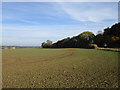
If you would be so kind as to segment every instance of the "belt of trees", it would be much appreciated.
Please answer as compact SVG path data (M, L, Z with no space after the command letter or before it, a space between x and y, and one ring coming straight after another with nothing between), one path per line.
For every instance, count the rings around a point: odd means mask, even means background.
M104 29L103 33L102 31L98 31L98 34L96 35L95 36L93 32L86 31L82 33L77 36L75 36L71 38L69 37L58 41L54 43L51 42L53 41L47 40L47 42L43 42L41 46L44 48L88 48L103 47L116 48L120 47L120 23L117 23L111 26L113 27L109 28L109 27Z

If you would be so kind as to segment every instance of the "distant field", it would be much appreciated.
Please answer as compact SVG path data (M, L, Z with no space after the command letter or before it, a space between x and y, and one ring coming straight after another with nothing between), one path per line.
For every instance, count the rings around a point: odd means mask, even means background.
M30 48L22 48L24 49L7 50L3 50L3 69L2 67L3 73L3 88L106 88L117 88L118 86L118 52L110 51L99 50L89 49L72 49L74 48L66 49L50 49Z

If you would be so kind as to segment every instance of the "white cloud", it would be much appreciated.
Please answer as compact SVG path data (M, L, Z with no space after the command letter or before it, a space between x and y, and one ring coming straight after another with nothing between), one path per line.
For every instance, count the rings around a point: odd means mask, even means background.
M113 8L111 7L104 8L106 7L97 8L97 9L92 7L92 8L87 9L85 8L83 3L73 4L75 3L56 3L56 5L52 7L52 12L51 11L50 9L45 10L41 13L43 14L44 12L46 16L47 13L47 16L52 16L47 18L57 19L53 17L62 17L58 19L60 19L65 16L64 15L68 16L69 15L72 19L80 22L82 21L83 23L81 23L82 25L79 24L75 25L40 25L41 22L40 21L36 21L29 19L32 17L26 16L28 15L32 12L33 17L32 18L37 17L33 15L37 15L40 17L38 14L40 14L40 12L38 11L41 11L38 4L38 6L29 8L31 10L25 9L19 9L22 7L16 8L16 11L18 11L18 15L17 13L13 13L16 17L12 16L14 15L9 15L9 17L6 13L5 19L9 19L12 20L14 19L23 22L27 23L27 25L12 23L7 24L9 25L4 24L3 27L3 42L4 44L9 43L7 44L25 45L37 45L40 43L49 39L55 42L55 41L68 37L76 36L77 35L84 31L91 31L95 33L96 34L98 30L103 30L103 27L106 27L111 25L114 23L113 21L109 22L100 22L107 19L115 19L116 21L117 15L117 10L113 10ZM100 23L84 23L85 22L84 21L98 22ZM28 25L31 24L32 24L32 26ZM23 16L20 14L24 14ZM10 8L13 9L13 7ZM26 11L27 13L27 14L25 13ZM83 5L83 6L79 6L82 5ZM89 25L84 25L87 24ZM90 5L89 7L91 7ZM41 18L43 18L42 16ZM37 11L34 11L35 10Z
M45 19L46 20L51 21L56 21L61 18L64 18L65 15L64 14L59 8L58 4L54 3L42 3L44 4L40 3L3 3L3 21L7 22L8 21L14 21L9 24L11 24L15 22L17 22L29 24L39 25L43 23Z
M70 16L71 16L72 19L79 21L88 21L95 22L99 22L109 19L114 19L112 20L116 19L117 21L117 14L118 16L117 12L118 10L114 10L115 7L117 9L117 6L112 8L113 7L105 7L103 8L101 4L101 7L99 7L100 5L98 6L99 8L96 9L97 6L95 6L94 7L94 3L89 4L83 3L58 3L64 11L65 12Z
M118 16L117 3L112 6L112 5L107 6L107 3L106 6L103 2L104 5L101 4L103 3L99 3L98 2L96 6L95 4L97 3L90 3L87 4L82 2L78 3L66 3L61 2L57 3L49 3L49 5L39 4L35 3L30 4L30 2L28 5L24 3L22 4L24 5L17 3L19 4L13 4L13 5L14 7L12 7L11 8L11 4L5 4L5 9L3 15L3 20L14 20L18 22L22 22L28 24L40 25L41 24L45 21L42 20L45 20L53 22L53 21L58 23L57 19L58 20L63 20L68 17L68 18L70 17L74 20L82 22L87 21L96 22L100 22L109 19L113 20L117 20ZM13 8L15 7L16 6L16 8ZM4 10L4 7L3 8ZM15 13L16 12L18 13Z

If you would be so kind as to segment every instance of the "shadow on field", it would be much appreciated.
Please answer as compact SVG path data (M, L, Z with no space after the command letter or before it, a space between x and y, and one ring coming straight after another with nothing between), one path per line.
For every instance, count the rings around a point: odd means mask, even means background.
M120 52L120 50L116 50L104 49L97 49L100 50L107 51L116 52Z

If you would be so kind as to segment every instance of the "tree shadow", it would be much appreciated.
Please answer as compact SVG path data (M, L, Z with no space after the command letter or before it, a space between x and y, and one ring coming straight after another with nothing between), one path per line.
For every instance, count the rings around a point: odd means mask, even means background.
M100 50L107 51L116 52L120 52L120 50L116 50L104 49L97 49Z

